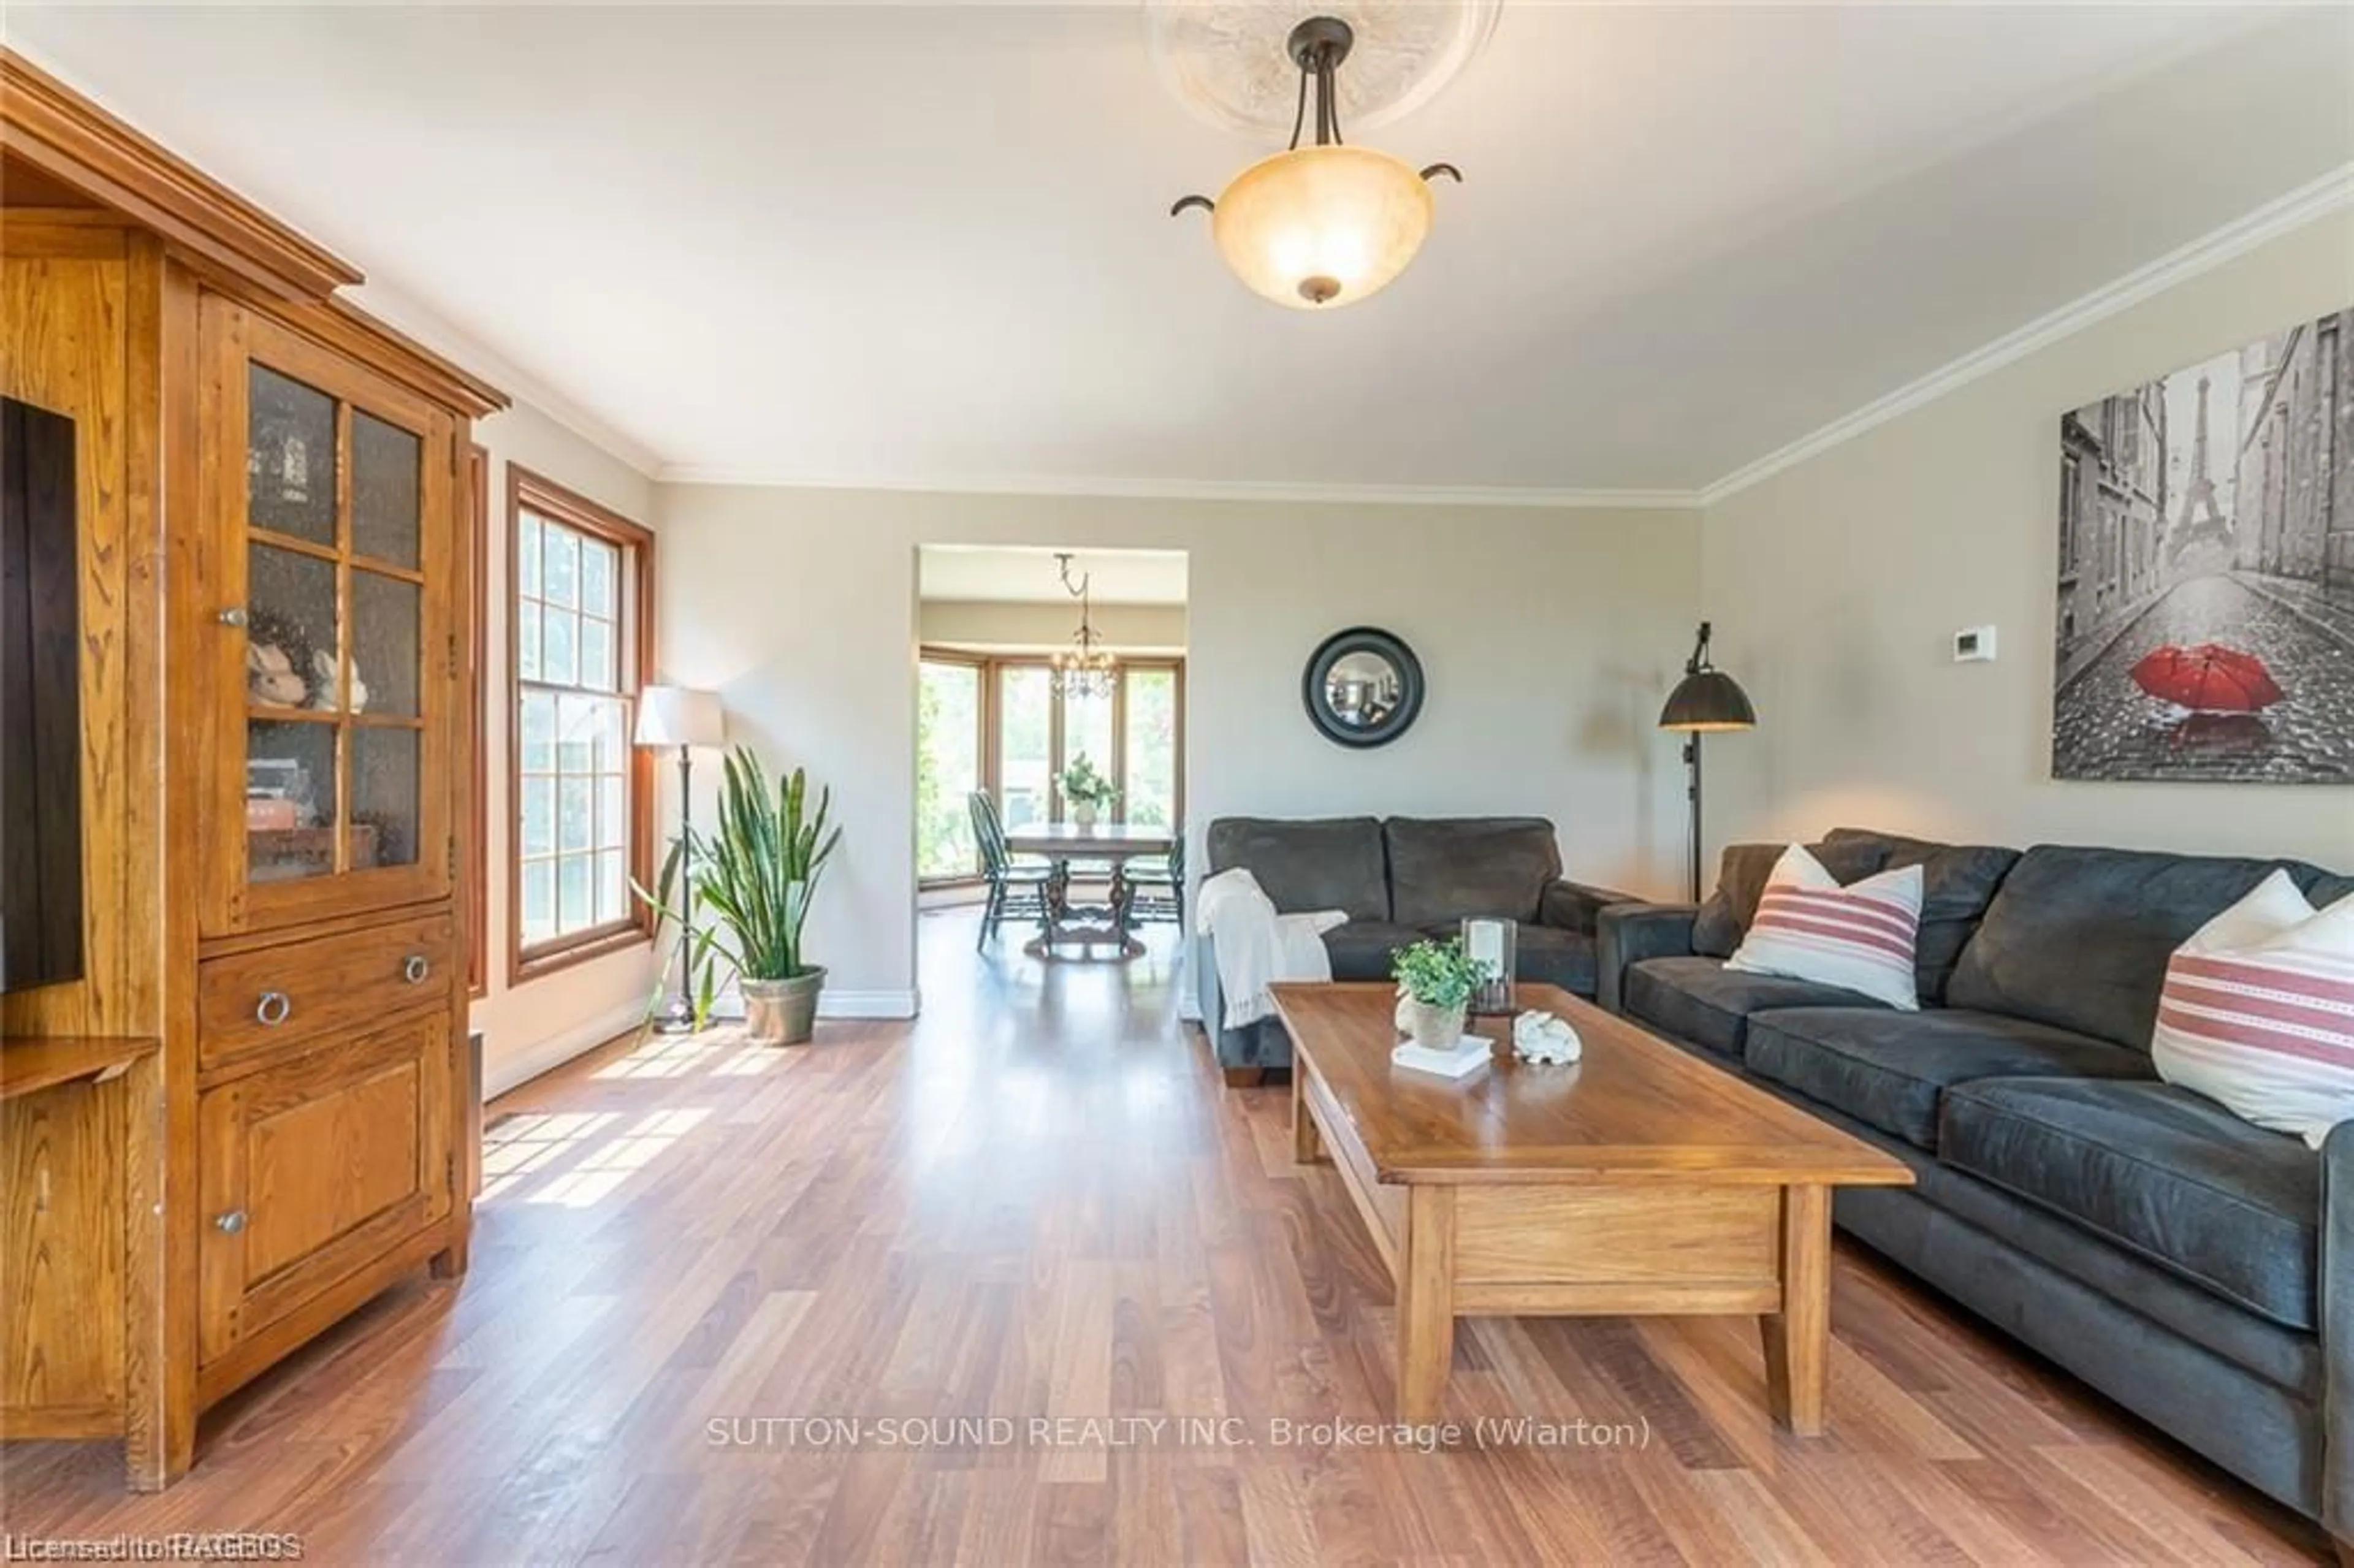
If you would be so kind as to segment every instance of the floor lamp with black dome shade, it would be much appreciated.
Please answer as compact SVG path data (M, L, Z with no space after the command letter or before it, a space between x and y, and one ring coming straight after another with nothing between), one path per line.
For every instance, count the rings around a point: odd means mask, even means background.
M1702 775L1701 736L1706 733L1751 729L1757 724L1754 705L1735 680L1714 667L1710 656L1712 624L1703 620L1699 626L1695 648L1687 662L1684 677L1669 695L1659 718L1659 728L1685 733L1683 757L1688 771L1690 896L1696 904L1702 895Z

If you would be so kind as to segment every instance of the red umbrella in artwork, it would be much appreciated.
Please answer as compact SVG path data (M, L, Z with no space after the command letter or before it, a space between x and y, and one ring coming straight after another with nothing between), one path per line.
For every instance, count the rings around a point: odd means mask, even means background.
M2284 695L2262 661L2253 654L2211 641L2186 648L2171 644L2159 646L2136 664L2130 673L2135 683L2152 696L2197 712L2254 713L2278 700Z

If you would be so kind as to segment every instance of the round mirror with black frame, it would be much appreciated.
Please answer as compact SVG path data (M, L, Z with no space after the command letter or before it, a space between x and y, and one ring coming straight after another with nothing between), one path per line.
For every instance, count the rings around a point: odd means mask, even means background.
M1419 661L1403 640L1378 629L1359 626L1333 634L1318 647L1303 672L1302 699L1312 723L1329 740L1350 747L1373 747L1393 742L1413 726L1425 699L1425 678Z

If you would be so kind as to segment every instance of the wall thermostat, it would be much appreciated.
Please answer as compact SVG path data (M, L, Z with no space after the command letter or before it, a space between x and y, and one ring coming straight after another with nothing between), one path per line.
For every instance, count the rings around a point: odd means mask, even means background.
M1955 662L1990 662L1996 658L1996 629L1992 624L1964 629L1956 632L1953 639L1953 658Z

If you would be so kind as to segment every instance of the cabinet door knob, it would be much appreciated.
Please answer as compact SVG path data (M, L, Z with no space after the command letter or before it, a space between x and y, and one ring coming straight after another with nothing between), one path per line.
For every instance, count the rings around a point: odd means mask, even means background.
M248 1217L243 1210L232 1210L217 1215L214 1222L217 1228L223 1233L232 1234L239 1233L246 1227Z
M273 990L263 992L258 1001L255 1011L255 1017L258 1022L266 1027L275 1027L283 1023L291 1014L291 998L284 992Z
M402 976L406 982L413 985L422 983L430 974L429 962L424 955L411 954L405 959L402 969Z
M221 623L232 627L245 627L249 622L248 609L241 606L231 606L218 611L218 619Z

